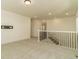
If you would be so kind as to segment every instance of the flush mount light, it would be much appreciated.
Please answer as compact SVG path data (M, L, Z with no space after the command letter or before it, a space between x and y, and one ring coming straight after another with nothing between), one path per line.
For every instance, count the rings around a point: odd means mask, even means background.
M30 0L26 0L23 2L27 5L30 5L31 3L31 1Z
M34 16L34 18L37 18L37 16Z
M52 15L51 11L50 13L49 11L48 15Z
M69 15L68 11L66 14L65 12L65 15Z

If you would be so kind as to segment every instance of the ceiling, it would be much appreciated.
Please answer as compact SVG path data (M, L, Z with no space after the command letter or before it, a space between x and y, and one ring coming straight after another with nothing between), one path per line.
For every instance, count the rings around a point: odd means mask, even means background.
M59 17L73 16L75 16L77 13L78 5L77 7L78 1L76 0L31 0L31 5L27 6L24 4L24 0L2 0L1 3L1 8L6 10L14 12L19 14L33 18L46 18ZM48 15L48 13L50 13L51 11L51 15ZM68 15L65 14L68 13Z

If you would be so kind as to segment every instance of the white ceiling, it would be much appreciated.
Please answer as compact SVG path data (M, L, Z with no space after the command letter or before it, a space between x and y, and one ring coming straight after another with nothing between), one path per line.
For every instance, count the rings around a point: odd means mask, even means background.
M31 0L31 5L27 6L24 4L24 0L2 0L1 3L2 9L8 10L16 13L23 14L21 15L32 17L30 18L36 17L41 18L45 18L58 17L72 16L76 15L77 11L77 7L78 1L76 0ZM53 13L51 14L53 15L48 15L49 12ZM69 13L69 15L65 15L65 13Z

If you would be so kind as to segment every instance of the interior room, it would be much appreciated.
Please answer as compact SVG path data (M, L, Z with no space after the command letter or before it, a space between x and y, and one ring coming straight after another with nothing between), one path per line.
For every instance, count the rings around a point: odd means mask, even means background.
M78 33L77 28L78 14L77 16L78 8L78 0L1 0L1 59L78 59Z

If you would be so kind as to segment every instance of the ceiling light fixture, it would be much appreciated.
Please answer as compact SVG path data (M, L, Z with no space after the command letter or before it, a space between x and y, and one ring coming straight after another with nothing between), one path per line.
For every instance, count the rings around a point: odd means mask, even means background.
M34 16L34 18L37 18L37 16Z
M51 11L50 13L49 11L48 15L52 15Z
M27 5L30 5L31 3L31 1L30 0L26 0L23 2Z
M65 15L69 15L68 11L66 14L65 12Z

